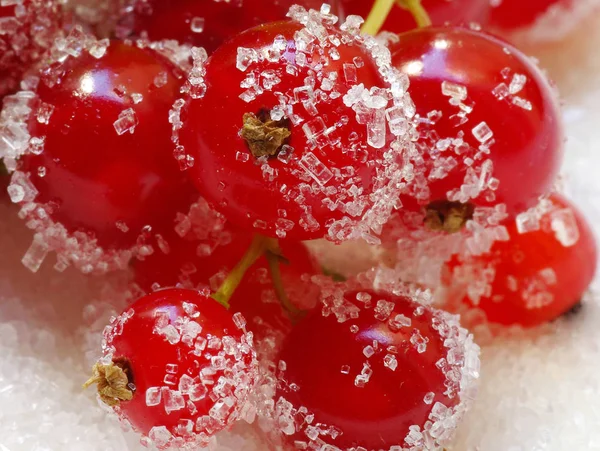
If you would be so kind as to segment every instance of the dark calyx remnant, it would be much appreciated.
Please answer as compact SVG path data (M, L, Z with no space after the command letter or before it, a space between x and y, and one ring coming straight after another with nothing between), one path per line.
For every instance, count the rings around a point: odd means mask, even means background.
M443 231L449 233L455 233L461 230L469 220L473 218L474 206L468 203L464 204L459 202L443 201L433 201L426 208L426 213L425 224L430 230L439 231Z
M263 156L272 157L276 156L291 135L289 119L282 119L277 121L271 120L270 111L266 109L261 109L257 115L250 113L245 113L243 117L243 125L240 131L240 135L246 142L252 154L257 158Z
M129 362L123 358L114 359L112 363L107 365L99 363L96 363L93 368L93 376L82 386L86 388L94 384L97 384L97 390L101 400L110 407L119 405L121 401L129 401L133 398L134 388L131 370Z

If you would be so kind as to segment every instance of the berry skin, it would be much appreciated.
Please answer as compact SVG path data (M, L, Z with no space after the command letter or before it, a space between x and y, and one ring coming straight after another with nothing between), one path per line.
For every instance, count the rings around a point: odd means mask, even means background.
M561 196L553 195L547 203L547 211L542 215L539 229L520 234L514 220L507 225L509 240L495 242L489 254L461 261L456 257L448 262L445 280L446 292L444 307L456 311L463 310L464 306L475 307L483 311L489 322L506 325L536 326L555 319L576 306L593 279L596 270L598 258L596 243L590 226L582 214L571 203Z
M39 61L45 51L49 48L60 33L60 28L62 24L62 10L59 2L52 0L16 0L16 2L8 2L11 6L0 6L0 99L6 95L17 90L23 74Z
M474 22L483 24L486 20L489 7L488 0L422 0L422 4L429 15L434 26L439 26L447 24L466 24ZM390 12L381 30L396 33L400 33L414 29L416 25L415 21L410 12L398 6L394 6ZM344 15L358 15L366 18L371 10L373 2L361 0L340 0L340 7Z
M410 76L410 92L419 120L420 139L417 144L417 153L412 157L415 165L415 180L402 200L406 210L412 211L430 205L443 222L444 207L452 207L447 201L463 203L465 220L472 211L472 207L504 204L510 216L534 206L541 195L549 192L562 161L564 136L557 99L545 77L529 58L507 43L484 33L463 28L425 28L402 34L392 49L394 66Z
M317 449L318 445L324 443L346 451L350 449L390 449L394 446L419 449L418 437L409 433L414 425L423 429L428 419L436 423L431 428L439 428L437 438L447 440L452 431L436 421L447 418L461 401L460 377L476 376L476 364L473 373L462 367L467 360L470 365L477 361L478 348L456 322L454 318L440 311L432 310L403 297L369 291L347 292L344 296L345 301L355 305L366 302L371 304L371 308L359 307L341 323L332 313L325 317L318 310L298 324L286 339L279 356L282 381L276 397L277 420L283 431L299 449ZM449 364L451 353L462 357ZM445 348L445 343L454 343L453 348ZM313 414L312 421L303 421Z
M493 6L490 11L490 25L503 30L513 30L532 25L538 18L542 16L554 5L560 5L565 7L569 7L573 5L575 0L532 0L525 2L520 2L517 0L502 0L498 6Z
M173 289L159 291L139 299L125 312L113 321L105 333L104 356L95 367L95 374L88 384L97 383L100 397L105 403L113 406L119 417L129 422L136 431L152 441L160 449L190 443L205 446L205 441L217 431L222 430L238 418L240 410L253 386L256 375L256 360L249 336L239 328L231 314L215 301L205 295L193 290ZM106 386L120 389L117 394L102 392ZM106 375L117 373L111 382Z
M64 63L47 69L36 91L38 113L29 119L29 132L32 138L42 142L43 152L35 151L31 145L18 162L18 170L27 174L39 193L35 200L48 206L51 218L60 223L70 232L81 230L92 235L103 249L127 249L133 246L141 232L149 225L153 234L173 229L176 212L187 212L190 205L198 196L173 157L168 118L169 109L179 94L182 76L178 67L152 49L113 40L100 58L85 50L77 57L68 57ZM42 119L40 111L52 111L48 119Z
M242 257L250 245L252 237L247 234L224 231L220 237L220 242L211 249L205 243L175 236L167 240L169 249L168 254L156 253L142 261L136 262L134 266L136 284L146 293L154 289L178 286L200 289L208 287L214 291ZM291 329L291 322L276 296L267 261L264 255L247 271L244 278L229 301L231 312L240 312L248 322L247 326L259 340L270 335L275 331L286 332ZM297 308L304 310L314 307L318 294L318 288L310 282L309 277L320 272L317 263L302 243L285 240L280 243L282 254L287 263L280 263L282 284L291 303Z
M269 22L285 19L291 5L298 4L307 8L320 9L322 0L277 0L267 4L262 0L236 0L223 2L218 0L132 0L120 22L124 30L130 29L134 35L146 34L150 40L176 39L181 43L187 43L204 48L210 54L225 41L250 28Z
M363 44L365 38L355 33L340 31L329 24L330 19L313 12L308 16L299 9L291 14L308 25L304 26L295 21L268 24L246 31L223 45L210 57L205 67L205 93L200 98L190 99L181 108L181 124L175 127L180 144L196 163L188 171L201 193L237 227L274 237L304 240L326 237L334 241L346 239L370 218L384 222L371 208L378 203L381 188L391 185L390 180L398 174L396 163L389 149L385 113L391 94L375 60ZM310 30L323 33L321 42ZM388 71L388 79L393 79L395 72ZM382 61L386 52L373 43L375 49L383 51Z

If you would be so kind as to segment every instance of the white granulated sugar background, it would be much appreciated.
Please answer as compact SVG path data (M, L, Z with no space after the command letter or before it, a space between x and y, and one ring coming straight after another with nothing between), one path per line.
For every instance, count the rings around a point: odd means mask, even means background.
M0 360L0 451L117 451L142 450L135 435L126 432L99 407L92 390L82 391L81 386L99 349L100 332L110 315L120 308L114 300L120 286L125 284L124 275L111 276L109 286L104 279L87 277L70 270L60 274L52 269L52 258L48 258L38 274L31 274L19 263L31 240L31 235L17 218L15 208L0 205ZM482 383L478 400L462 426L453 451L600 451L600 296L589 295L581 313L556 323L533 338L504 340L483 347ZM566 190L585 212L600 237L600 179L596 171L600 166L600 71L600 19L591 17L566 41L544 48L531 48L527 51L537 56L561 89L569 139L564 169ZM219 435L214 451L262 451L267 449L249 427L239 426L234 432ZM328 264L335 267L350 259L336 254L327 255Z

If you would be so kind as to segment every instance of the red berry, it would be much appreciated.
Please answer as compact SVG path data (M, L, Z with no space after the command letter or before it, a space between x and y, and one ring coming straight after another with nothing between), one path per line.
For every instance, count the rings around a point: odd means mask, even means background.
M489 8L489 0L422 0L422 4L429 15L434 26L438 26L448 24L466 24L474 22L478 23L485 22ZM403 8L395 5L390 12L381 30L395 33L399 33L411 30L417 27L414 19L410 12ZM365 19L369 14L373 5L373 1L357 0L340 0L342 14L348 15L352 14L361 16Z
M174 126L183 148L195 161L189 172L200 192L236 226L267 235L302 240L324 237L337 241L353 236L367 235L384 222L393 202L394 179L401 177L396 161L398 153L390 149L385 111L395 91L388 89L387 81L397 81L397 73L389 68L388 52L371 38L361 36L351 22L345 32L332 27L333 17L293 8L294 22L277 22L246 31L223 45L209 59L204 70L195 75L196 81L204 72L199 94L180 105L182 123ZM373 48L367 51L365 40Z
M84 43L71 40L71 45L86 46L77 56L68 56L65 61L45 68L33 100L23 92L21 99L28 101L33 111L26 120L23 133L31 136L31 141L22 143L22 154L18 161L18 171L13 177L13 202L28 202L32 200L41 205L53 221L60 223L70 234L82 232L92 238L105 250L133 248L141 233L153 236L173 229L176 212L187 213L190 205L197 197L195 190L174 159L168 113L179 92L183 75L177 66L153 49L117 41ZM29 216L38 232L48 227L36 210L29 209ZM5 115L17 112L5 106ZM56 239L56 232L48 240ZM82 41L87 38L79 32ZM81 233L78 239L85 242Z
M399 297L370 290L362 292L348 292L333 301L330 308L337 312L345 311L336 318L327 307L328 317L316 312L297 325L285 341L280 356L283 381L276 397L277 420L283 432L291 437L297 449L316 449L325 444L344 450L355 449L391 449L395 447L421 449L425 443L444 443L452 433L463 407L460 402L468 400L470 382L478 376L478 348L451 315L422 306L405 297Z
M415 153L410 158L414 165L415 178L402 198L404 210L413 211L429 206L441 217L435 220L444 220L444 207L453 207L447 201L462 203L466 220L474 207L504 204L508 213L513 215L535 205L539 197L549 191L556 176L562 159L564 135L556 96L544 75L529 58L507 43L489 35L473 30L457 28L425 28L402 34L398 43L392 46L394 65L410 77L409 92L414 103L420 136Z
M517 0L502 0L498 5L492 5L490 12L490 25L505 30L513 30L531 25L539 18L545 14L550 8L556 5L560 5L567 8L573 5L575 0L530 0L526 2L521 2Z
M221 233L217 242L212 245L206 242L174 236L166 239L168 246L168 253L157 252L143 261L135 263L135 281L141 289L147 292L159 288L178 286L198 289L209 288L215 292L227 275L240 260L251 244L252 237L247 234L226 230ZM261 257L246 273L244 278L229 301L231 312L241 312L248 322L248 328L253 331L258 340L270 335L275 331L286 332L291 328L290 319L283 310L275 292L266 257ZM282 283L288 298L293 305L300 309L309 309L315 305L319 288L310 282L310 276L319 272L317 263L302 243L285 240L280 243L282 254L287 263L280 263Z
M105 333L104 356L94 368L95 374L90 383L97 382L100 398L106 403L113 406L120 418L129 422L137 432L146 437L146 443L154 443L159 449L176 448L186 443L205 446L208 438L216 432L225 428L238 418L256 377L256 360L249 335L245 333L239 317L234 317L218 303L205 295L192 290L173 289L155 292L138 300L125 312L113 321Z
M540 204L541 214L529 213L507 224L508 240L495 242L489 254L465 259L453 258L447 265L445 302L448 309L461 310L466 306L475 307L481 310L490 322L507 325L535 326L553 320L571 309L579 302L594 277L598 259L596 244L591 227L581 213L574 206L561 196L553 195L550 200Z
M62 11L58 1L52 0L17 0L2 3L10 6L0 6L0 99L5 95L17 90L23 74L41 59L42 55L52 44L60 32L60 28L62 24Z
M145 35L152 40L175 39L182 43L187 43L204 48L208 53L212 53L220 44L243 31L261 24L284 19L291 5L298 4L306 8L320 9L322 0L278 0L267 3L262 0L235 0L231 1L213 0L130 0L130 4L125 8L126 12L121 20L122 33L132 32L136 35Z

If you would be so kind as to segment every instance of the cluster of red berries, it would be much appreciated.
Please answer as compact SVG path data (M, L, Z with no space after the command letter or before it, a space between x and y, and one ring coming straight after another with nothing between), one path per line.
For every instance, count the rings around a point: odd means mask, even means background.
M100 40L89 26L73 23L54 0L15 0L0 9L0 51L0 95L22 89L4 97L0 123L0 155L11 176L8 192L35 238L22 262L35 273L51 250L57 254L56 270L73 266L88 274L131 268L140 297L105 329L102 355L88 384L97 383L99 398L143 436L144 443L163 449L196 449L239 419L262 424L277 445L302 450L435 450L447 444L472 398L479 373L478 347L453 312L471 320L481 312L492 324L534 326L556 318L576 306L594 275L597 258L594 237L582 214L553 190L563 153L564 139L556 93L538 67L515 47L477 28L443 24L477 21L511 29L531 22L557 0L491 6L487 0L376 0L342 0L321 6L321 0L280 0L267 7L263 0L130 0L115 10L117 21L111 36ZM322 238L336 243L359 238L380 249L384 265L344 282L325 275L303 241ZM526 22L509 21L525 7ZM372 37L382 27L390 33Z

